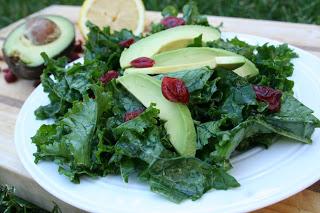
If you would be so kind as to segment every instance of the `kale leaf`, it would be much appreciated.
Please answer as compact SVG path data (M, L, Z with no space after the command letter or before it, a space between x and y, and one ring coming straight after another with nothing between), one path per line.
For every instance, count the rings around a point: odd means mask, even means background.
M197 6L196 2L192 1L189 1L188 3L183 6L182 11L183 15L182 17L184 20L186 25L198 25L209 26L209 24L208 20L206 16L200 14ZM178 10L175 6L169 5L163 9L162 13L161 13L164 18L171 16L176 17L178 16ZM165 27L160 23L152 23L151 26L151 34L165 30Z
M216 168L196 158L186 158L178 157L180 158L160 159L153 163L148 170L149 174L149 183L152 191L156 192L165 196L174 202L178 203L186 199L198 200L204 193L213 188L218 189L226 189L239 186L239 183L231 176L221 169Z
M157 118L160 111L152 105L145 110L142 114L134 119L124 123L113 129L114 134L117 139L117 142L115 146L115 153L118 155L123 155L127 156L131 158L138 158L148 163L148 164L152 164L155 160L161 156L165 149L161 142L161 130L164 130L158 127L159 122Z
M39 119L58 118L66 113L69 108L71 107L73 102L82 100L84 95L88 95L90 85L98 82L101 75L106 71L107 67L105 63L101 61L90 61L83 65L79 63L75 64L71 68L66 68L67 62L67 58L61 58L57 60L49 59L47 55L43 54L44 59L47 66L41 76L42 85L50 100L50 104L44 106L40 106L35 112L36 117Z
M34 154L36 158L35 162L42 160L54 160L58 162L60 172L68 176L73 182L79 182L79 176L83 173L95 175L92 171L94 161L92 159L93 145L95 137L96 128L103 113L104 113L111 109L110 100L111 98L107 93L103 92L103 88L93 87L95 99L90 99L87 95L82 102L79 101L74 103L72 108L57 122L51 125L42 125L35 136L32 137L32 141L37 147L37 152Z
M288 93L284 93L282 99L282 105L280 111L277 113L271 114L266 117L266 122L278 128L282 129L300 137L305 139L304 142L307 143L312 143L311 136L314 131L314 129L320 127L320 121L313 115L313 111L308 108Z
M250 83L259 85L263 85L278 89L282 91L287 92L293 93L292 89L294 82L286 78L291 76L293 72L293 68L292 59L298 57L296 53L285 44L277 46L266 44L260 46L256 46L250 45L236 38L229 40L224 40L222 39L210 42L207 43L207 46L212 47L224 49L244 56L248 59L255 64L258 69L260 74L249 79L248 79Z
M88 35L87 34L88 38L85 46L86 48L84 57L85 61L101 61L105 62L107 66L107 70L118 70L120 67L119 61L121 53L124 48L119 45L119 42L132 38L133 38L137 41L141 38L138 36L134 36L132 32L128 30L124 29L120 31L111 32L110 27L106 27L101 30L98 26L91 24L93 23L88 22L87 25L89 27L90 31Z

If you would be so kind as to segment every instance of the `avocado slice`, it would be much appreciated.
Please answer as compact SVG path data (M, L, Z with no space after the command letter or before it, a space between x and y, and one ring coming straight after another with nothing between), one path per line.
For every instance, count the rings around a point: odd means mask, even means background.
M192 43L194 39L200 35L202 35L202 40L204 43L210 41L216 40L220 38L220 32L216 29L212 27L207 26L193 25L184 25L162 31L151 35L138 41L122 52L120 59L120 64L122 68L126 68L130 66L130 62L135 59L141 57L147 57L151 58L155 55L162 52L183 48L187 46Z
M67 19L60 16L48 15L46 16L39 16L29 19L25 22L13 30L8 36L4 43L3 48L4 58L14 73L20 77L28 79L38 79L41 73L42 73L44 61L40 54L44 51L51 58L62 56L70 53L73 47L75 38L75 30L73 24Z
M154 78L150 76L138 73L133 73L121 77L117 79L124 87L142 103L145 107L149 107L151 103L155 103L157 108L160 110L159 118L166 121L165 127L169 136L170 141L178 153L182 156L190 157L194 157L196 152L196 133L192 117L190 112L187 106L179 103L170 102L162 95L161 86L161 81Z
M242 77L255 75L259 73L257 69L254 64L244 57L231 52L220 49L204 47L190 47L166 52L158 54L153 57L155 64L153 67L145 68L127 68L124 73L134 73L153 74L157 74L171 72L175 72L187 69L193 69L200 68L205 66L209 66L210 68L221 67L232 70Z

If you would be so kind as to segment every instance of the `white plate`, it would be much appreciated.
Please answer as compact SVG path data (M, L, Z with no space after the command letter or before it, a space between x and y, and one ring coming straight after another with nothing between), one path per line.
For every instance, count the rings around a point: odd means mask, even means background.
M251 150L232 159L234 168L229 172L240 182L241 187L225 191L218 191L212 190L195 202L189 200L179 204L175 204L150 191L147 185L133 180L127 184L122 182L120 176L110 176L96 179L82 178L80 184L72 184L65 176L59 175L56 165L52 162L41 162L35 165L33 154L36 150L30 139L36 132L40 125L46 122L36 120L33 112L38 106L48 104L48 98L40 85L30 96L23 105L18 118L15 131L15 143L21 162L35 180L45 189L60 199L76 207L92 212L161 213L166 212L175 213L179 212L184 213L245 212L264 207L284 199L304 189L320 179L320 129L316 130L312 137L313 145L305 145L283 141L274 145L268 150L257 148ZM320 92L320 59L298 48L291 46L301 57L294 60L295 70L292 78L295 82L295 96L307 106L314 110L316 116L320 118L320 103L318 99ZM225 32L224 37L230 38L236 35L241 39L253 44L262 44L268 42L277 46L278 42L259 37Z

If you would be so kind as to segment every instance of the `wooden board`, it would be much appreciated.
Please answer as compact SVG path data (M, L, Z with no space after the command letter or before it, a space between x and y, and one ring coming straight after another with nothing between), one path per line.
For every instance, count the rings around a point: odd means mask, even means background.
M0 72L0 169L0 183L5 183L17 186L17 193L24 198L34 202L39 205L47 209L52 208L52 201L56 202L64 212L82 212L71 206L60 201L45 191L34 181L23 167L16 153L13 141L15 122L20 109L23 103L33 90L33 81L21 80L13 84L9 84L5 83L2 72ZM222 31L227 31L251 34L265 37L288 43L299 47L319 57L320 57L320 26L313 25L299 24L270 21L223 17L210 16L209 21L214 24L217 25L223 22L223 26ZM283 201L255 212L258 213L271 213L320 212L320 183L318 182L309 188ZM79 7L73 6L64 6L54 5L38 12L32 15L45 14L54 14L64 16L76 24L79 13ZM9 32L24 20L21 20L1 30L0 31L0 48ZM155 12L147 12L147 26L150 22L160 20L160 14ZM0 68L4 68L7 66L0 59ZM77 28L77 38L81 37Z

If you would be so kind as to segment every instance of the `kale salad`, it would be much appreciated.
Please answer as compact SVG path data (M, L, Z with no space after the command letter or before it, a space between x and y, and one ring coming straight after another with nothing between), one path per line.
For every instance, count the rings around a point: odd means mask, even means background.
M284 138L296 143L310 144L312 134L316 128L320 127L320 121L313 115L313 111L305 106L293 96L294 82L287 78L293 74L294 67L291 60L299 56L285 44L277 46L266 44L260 46L250 45L236 38L229 40L220 39L220 28L210 26L206 17L199 14L196 5L191 2L183 7L183 14L181 18L176 8L169 6L163 10L161 23L152 23L148 34L137 36L125 29L113 33L108 26L102 29L88 22L90 32L85 44L84 61L65 68L68 62L67 58L51 59L42 53L46 66L41 78L42 87L50 99L50 104L38 108L35 112L37 119L51 119L54 123L41 125L31 142L36 145L35 162L52 161L60 166L57 172L68 177L73 183L80 183L82 176L98 177L109 175L120 175L127 183L130 177L135 176L150 186L150 190L178 203L186 199L197 200L210 189L225 190L241 186L228 172L232 168L230 158L236 153L240 153L258 146L266 148Z

